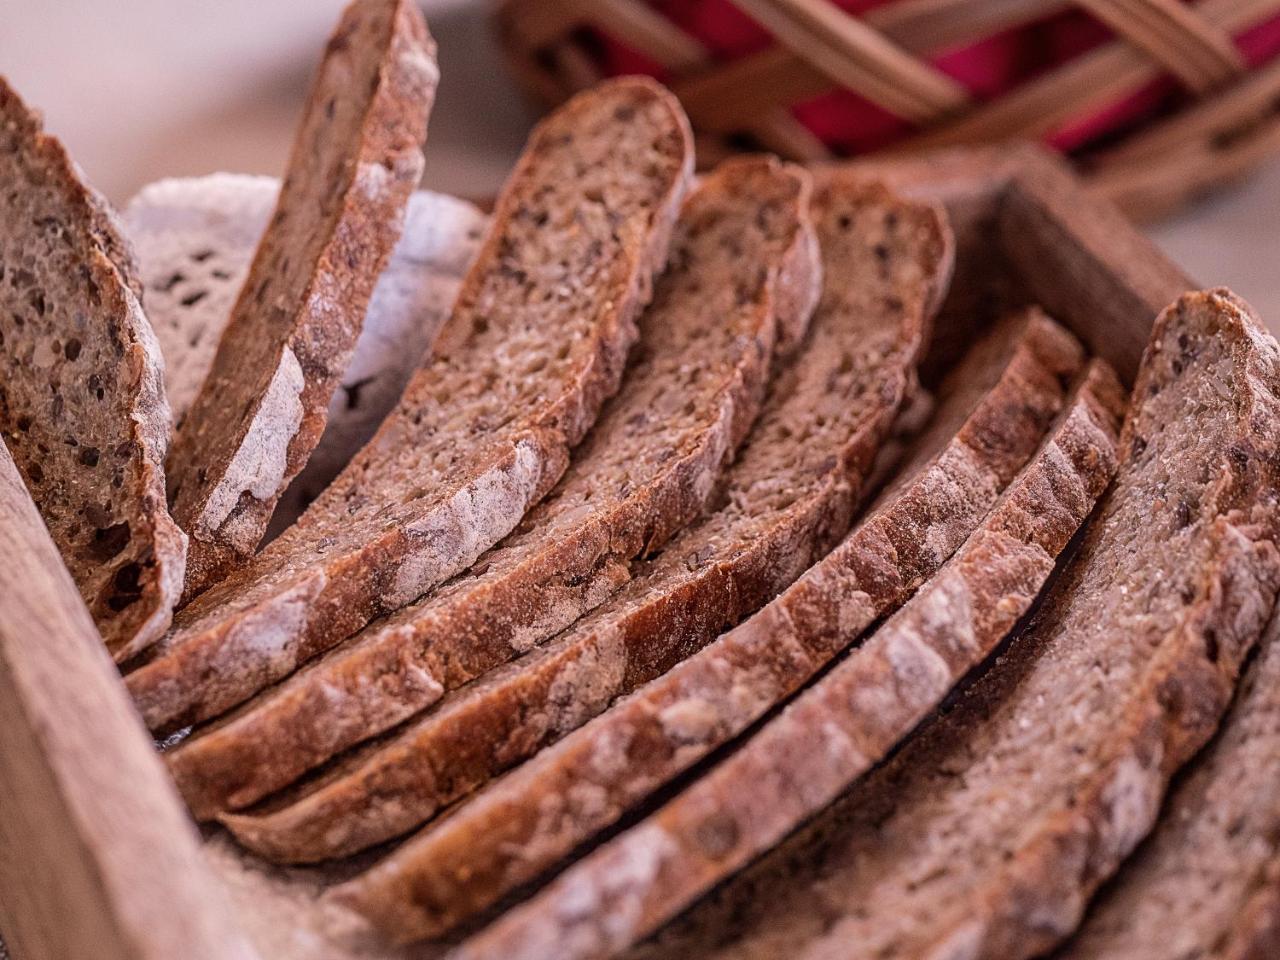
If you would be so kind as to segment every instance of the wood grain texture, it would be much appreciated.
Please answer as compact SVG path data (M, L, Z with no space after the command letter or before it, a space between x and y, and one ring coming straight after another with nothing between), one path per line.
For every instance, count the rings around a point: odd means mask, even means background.
M0 446L0 592L5 610L0 622L0 862L0 922L17 956L26 960L173 960L248 960L255 955L235 929L200 858L196 835L120 683L90 618L7 451Z
M1029 295L1055 317L1067 318L1074 331L1093 352L1109 362L1127 383L1134 378L1155 317L1164 307L1196 284L1164 258L1152 242L1136 231L1112 205L1085 197L1065 163L1036 148L1018 149L1018 168L1003 198L999 222L999 243L1008 262L1021 275Z

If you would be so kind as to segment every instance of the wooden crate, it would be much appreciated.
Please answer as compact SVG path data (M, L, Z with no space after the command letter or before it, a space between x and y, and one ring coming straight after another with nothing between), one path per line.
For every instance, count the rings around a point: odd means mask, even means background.
M430 956L439 949L430 945L408 952L348 937L345 920L315 903L315 895L342 869L285 871L268 867L237 851L222 832L196 832L8 456L0 449L0 856L0 923L15 960L234 960L322 960ZM979 324L1010 301L1037 300L1131 381L1156 312L1193 284L1109 204L1087 196L1063 162L1030 146L942 152L896 162L864 163L862 167L913 194L940 199L948 208L958 240L957 276L939 322L929 364L940 369L956 358Z

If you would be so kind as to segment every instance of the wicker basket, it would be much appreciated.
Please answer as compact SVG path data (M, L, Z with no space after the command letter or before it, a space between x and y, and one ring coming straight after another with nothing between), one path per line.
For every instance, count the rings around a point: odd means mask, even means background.
M646 57L683 101L699 138L700 159L707 165L734 149L766 149L799 161L822 161L838 156L792 114L793 105L842 87L908 123L910 132L889 148L896 151L1022 138L1044 139L1168 77L1180 88L1176 109L1166 108L1103 145L1076 154L1090 188L1141 219L1163 214L1219 183L1240 177L1280 147L1280 58L1251 69L1234 39L1280 15L1280 0L972 0L895 0L854 17L829 0L730 0L777 39L772 47L729 62L717 61L703 45L642 0L502 0L497 12L500 37L519 78L536 97L550 106L600 79L604 72L597 52L602 36ZM1079 7L1111 29L1115 37L992 99L979 100L927 58L1064 12Z

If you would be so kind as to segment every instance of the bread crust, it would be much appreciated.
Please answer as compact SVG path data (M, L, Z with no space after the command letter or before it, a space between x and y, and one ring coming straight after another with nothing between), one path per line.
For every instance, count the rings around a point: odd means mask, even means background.
M261 241L210 368L177 433L169 459L169 491L175 518L192 539L183 598L188 601L253 556L281 494L305 465L324 431L329 403L355 347L374 286L401 234L407 200L420 179L423 163L421 148L439 74L434 46L418 8L411 0L353 0L330 39L300 125L276 209Z
M651 80L628 78L602 84L566 104L538 125L497 206L492 225L437 344L436 356L415 375L399 405L369 443L302 518L241 571L187 607L157 656L125 679L151 729L165 732L218 715L353 633L376 617L401 608L462 569L513 529L529 508L549 492L568 466L569 455L619 384L628 350L636 338L635 316L651 296L653 275L662 266L679 205L692 176L692 134L675 98ZM641 154L633 162L655 165L632 197L634 210L612 228L620 238L616 257L594 264L603 285L589 294L568 289L566 304L582 304L584 337L566 345L556 381L507 369L507 388L531 394L520 408L502 412L507 421L480 429L483 417L460 425L460 435L427 433L453 408L447 389L473 386L449 380L493 361L476 353L498 349L486 341L495 282L513 268L509 232L523 226L532 197L553 177L569 191L579 187L562 169L550 169L567 133L611 110L645 113L653 124L651 161ZM438 485L425 490L413 462L423 449L443 456L461 448L467 452L441 466ZM552 350L562 332L535 327L520 331ZM635 178L626 155L618 155L618 172ZM542 282L520 270L524 285Z
M32 223L35 235L11 241L23 245L31 263L0 261L0 284L25 301L0 311L0 346L13 368L0 387L0 430L113 656L120 663L145 650L168 629L183 580L188 540L167 512L163 463L170 429L160 350L143 312L132 252L106 202L89 187L59 141L42 130L40 119L0 76L0 136L11 149L16 169L12 203L41 204L36 210L12 211L3 229L17 232L19 223ZM59 253L68 245L76 248L75 263L63 270L39 256L38 244L49 241ZM87 370L102 355L109 368Z
M559 631L617 589L636 557L659 549L708 505L721 472L750 428L760 406L780 329L793 344L818 298L820 265L808 214L809 174L773 160L744 158L721 165L689 198L677 229L676 256L642 325L642 359L609 405L557 490L506 541L480 558L474 571L384 621L376 621L346 644L167 754L169 767L192 811L199 819L253 803L354 744L381 733L460 685ZM623 468L613 449L628 449L633 463Z

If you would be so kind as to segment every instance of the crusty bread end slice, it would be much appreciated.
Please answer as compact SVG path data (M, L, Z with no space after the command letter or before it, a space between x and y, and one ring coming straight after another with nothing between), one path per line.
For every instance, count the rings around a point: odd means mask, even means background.
M0 339L6 372L0 385L0 431L114 658L121 662L139 653L165 632L182 587L187 539L170 517L165 501L163 462L170 429L160 349L142 310L132 253L105 203L84 181L60 142L42 131L40 120L0 77Z

